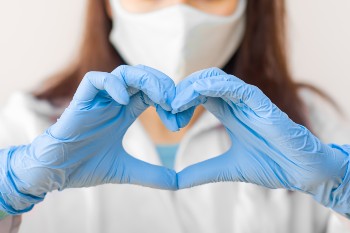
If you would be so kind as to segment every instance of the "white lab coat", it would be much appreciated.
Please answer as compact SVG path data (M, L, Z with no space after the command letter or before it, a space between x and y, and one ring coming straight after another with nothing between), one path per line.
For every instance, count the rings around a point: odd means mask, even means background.
M107 233L118 232L138 233L142 232L159 233L182 233L189 232L212 233L248 233L252 232L287 233L331 233L350 232L334 213L313 201L311 197L301 193L267 189L255 185L243 183L215 183L175 192L158 190L130 185L106 185L90 188L65 190L61 192L56 191L48 194L44 201L36 206L31 212L24 214L19 233L72 233L76 232L93 233ZM0 114L0 148L9 145L28 143L41 133L52 123L52 119L58 112L45 102L36 100L28 94L18 93L11 97L9 101ZM179 171L187 166L222 153L227 150L230 144L225 132L219 121L206 111L199 119L190 130L181 143L176 157L175 169ZM319 136L325 140L341 143L345 143L350 140L350 131L340 132L344 127L338 128L339 120L334 113L329 115L325 106L317 107L320 98L308 92L302 94L307 103L314 129ZM160 164L155 148L139 122L135 122L125 136L124 144L127 151L136 157L154 164Z

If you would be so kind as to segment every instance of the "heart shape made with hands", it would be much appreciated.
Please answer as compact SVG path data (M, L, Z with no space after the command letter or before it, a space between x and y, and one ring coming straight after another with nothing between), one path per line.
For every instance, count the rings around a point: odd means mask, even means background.
M201 104L218 119L225 128L231 142L231 147L222 154L205 161L194 164L177 173L177 184L180 189L213 182L232 181L248 182L271 188L285 188L291 190L302 190L312 193L316 184L323 186L325 180L329 180L329 177L343 177L344 171L334 170L329 171L328 164L334 164L332 157L323 152L329 149L308 131L305 127L295 123L275 105L268 98L261 90L254 86L245 83L233 75L229 75L217 68L211 68L193 73L187 77L175 87L173 83L163 96L171 97L162 102L171 103L165 108L158 108L160 100L150 97L158 111L159 116L167 127L173 131L176 119L178 128L185 126L191 118L196 107ZM162 73L151 68L143 66L137 67L152 73L166 83L170 78ZM314 156L303 156L311 151L321 150L320 155L315 161ZM342 164L346 158L340 152L338 163ZM150 86L150 90L154 87L158 88L162 84L158 83L158 85ZM339 167L337 163L335 168Z
M78 146L71 147L75 153L79 152L80 161L85 160L85 165L82 161L81 173L77 174L76 182L72 182L68 187L78 187L82 185L79 181L84 180L83 186L87 186L104 183L130 183L164 189L178 189L180 186L178 182L178 176L176 172L167 168L153 165L139 160L128 153L124 148L122 142L125 134L134 121L149 107L153 106L164 124L170 131L176 131L188 124L192 117L196 107L208 99L195 90L195 82L201 80L206 80L210 77L218 77L226 73L216 68L200 71L191 75L176 86L171 78L159 71L149 67L140 65L136 66L124 66L117 67L112 73L92 72L87 73L78 88L69 107L62 116L59 122L52 128L50 133L56 138L67 141L68 139L79 142ZM86 174L90 174L92 169L98 163L102 170L94 169L95 175L89 175L90 182L86 183ZM88 149L87 154L99 155L86 158L82 152ZM109 171L113 164L113 170Z
M128 94L131 96L140 91L143 93L142 98L147 105L155 107L159 117L165 126L171 131L177 131L187 125L190 121L193 115L195 108L204 103L207 98L195 91L194 86L196 81L208 78L227 74L225 72L217 68L212 68L196 72L190 75L176 86L170 77L169 77L160 71L143 65L138 65L133 67L127 66L120 66L111 73L117 76L122 76L125 82L127 76L139 76L138 81L137 79L138 84L126 81L126 86L128 86ZM125 100L121 100L117 95L114 97L124 104ZM142 70L141 72L137 72L137 69Z
M2 184L5 200L0 206L10 214L19 214L29 210L44 198L47 192L68 188L89 187L109 183L123 183L134 184L161 189L176 190L213 182L234 181L252 183L270 188L282 188L301 191L310 194L319 202L347 216L349 212L347 191L346 187L349 182L349 146L328 145L323 143L304 127L293 122L268 99L258 88L245 83L241 80L216 68L200 71L192 74L175 87L171 79L159 71L143 66L121 66L111 73L91 72L86 75L80 84L71 102L58 121L28 145L9 148L1 157L4 165ZM232 145L225 153L204 161L191 165L178 173L173 170L147 163L136 158L126 152L122 144L125 133L142 112L150 106L154 106L165 125L173 131L186 125L191 118L195 108L201 104L219 120L226 129Z
M50 186L49 190L62 189L76 187L87 187L107 183L130 183L157 188L174 190L178 189L177 175L175 171L161 166L152 165L138 159L129 154L124 148L122 142L125 134L134 121L150 106L154 106L160 118L168 129L175 131L187 124L192 116L195 106L176 113L172 112L171 104L176 96L176 88L173 81L169 77L157 70L144 66L120 66L110 73L100 72L88 72L81 82L69 106L55 124L46 131L41 140L37 140L38 143L33 143L33 147L38 149L34 154L50 158L44 165L37 165L45 167L56 167L59 163L65 176L70 178L68 183L64 178L52 184L50 180L43 181L42 186ZM56 160L63 158L55 156L64 150L64 162ZM61 173L60 168L54 173ZM52 169L45 170L51 173Z
M192 74L176 86L172 80L161 72L145 66L120 66L111 73L97 72L89 72L81 82L71 102L58 121L27 146L11 148L11 168L15 176L16 190L25 190L29 198L28 203L37 203L50 191L78 187L89 187L109 183L123 183L134 184L161 189L176 190L213 182L230 181L248 182L271 188L282 188L301 191L311 194L320 202L330 207L329 199L325 198L324 193L331 193L336 200L343 190L337 191L348 168L348 152L340 146L324 144L304 127L293 122L256 87L245 83L241 80L216 68L199 71ZM201 104L224 125L231 142L231 147L224 153L208 160L191 165L178 173L173 170L147 163L136 158L126 152L122 144L125 133L142 112L151 106L155 107L165 126L171 130L177 130L187 124L191 118L196 107Z
M271 188L281 188L307 190L308 186L315 187L315 180L320 184L324 176L341 177L338 170L321 169L307 166L313 165L318 166L334 163L326 153L320 153L325 157L316 163L312 160L314 156L301 157L301 155L311 148L322 149L319 145L323 145L316 137L309 141L308 130L290 120L286 114L281 111L256 87L245 83L233 75L229 75L217 68L207 69L193 73L176 86L170 78L159 71L139 64L138 66L121 66L110 73L94 72L87 74L80 85L68 109L57 124L50 132L56 138L67 141L68 139L74 143L71 147L66 146L68 154L77 154L81 172L70 175L72 182L66 187L75 187L88 186L106 183L129 183L162 189L175 190L213 182L230 181L248 182ZM128 129L144 110L151 106L155 107L160 118L168 129L174 131L185 126L192 117L194 110L198 105L202 105L217 118L225 128L232 146L224 153L208 160L191 165L178 173L165 167L153 165L137 159L126 152L122 144L123 137ZM312 173L314 169L330 171L328 173ZM76 169L76 158L67 165ZM297 133L302 137L294 137Z

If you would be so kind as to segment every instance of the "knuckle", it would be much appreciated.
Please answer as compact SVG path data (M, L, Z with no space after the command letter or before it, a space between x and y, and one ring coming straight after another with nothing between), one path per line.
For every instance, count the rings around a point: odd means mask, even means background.
M84 79L89 79L94 76L95 76L97 72L95 71L90 71L86 73L84 77Z
M119 75L123 76L124 72L125 73L128 66L126 65L120 65L114 69L111 73L115 75Z
M208 69L212 74L221 75L227 74L219 68L217 67L213 67Z
M128 67L128 65L121 65L117 67L116 70L118 70L122 72L126 71L126 70Z
M147 66L140 64L135 65L136 68L140 68L143 69L147 67ZM148 68L149 68L149 67L148 66Z
M142 72L142 74L139 78L138 83L139 81L139 87L143 88L148 84L149 84L150 81L156 82L158 80L153 79L151 75L147 72Z

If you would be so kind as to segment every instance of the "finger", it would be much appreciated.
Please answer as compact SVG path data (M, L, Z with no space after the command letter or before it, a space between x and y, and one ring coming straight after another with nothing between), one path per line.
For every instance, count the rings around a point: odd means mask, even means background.
M196 107L192 107L184 111L176 113L176 117L179 128L182 128L186 126L190 121L191 120L194 113Z
M140 185L153 188L169 190L178 190L177 181L177 175L175 171L164 167L150 164L135 158L129 155L125 155L123 158L123 164L122 168L116 173L120 183L129 184L133 184Z
M195 109L195 107L192 107L192 108L176 114L175 115L167 111L166 111L162 108L157 108L157 111L164 124L168 127L167 128L173 131L178 131L180 127L181 128L185 127L188 124L192 117ZM163 80L164 80L172 79L160 71L150 67L142 65L137 65L136 67L146 70L152 73L159 78ZM176 121L178 125L173 125L174 121ZM173 94L174 96L173 98L175 98L175 92ZM172 94L172 93L169 93L169 97ZM209 73L209 68L208 71Z
M176 90L176 96L172 103L173 112L174 114L179 112L186 111L186 110L201 104L201 103L205 102L205 97L202 97L198 92L194 91L193 87L193 83L199 80L210 78L226 74L225 72L217 68L211 68L209 69L202 70L194 73L189 76L177 85Z
M163 123L167 128L168 129L174 132L178 131L179 130L179 126L177 120L177 116L173 114L169 111L164 110L160 105L156 105L156 111L158 114Z
M234 166L232 163L232 158L226 154L220 156L212 158L208 160L192 165L179 172L177 176L178 180L178 188L183 189L192 187L208 183L222 182L227 181L235 181L239 180L236 172L234 172Z
M151 73L152 74L163 82L168 83L166 84L175 87L173 88L168 90L168 101L170 102L166 103L170 105L172 101L175 97L176 93L175 84L173 80L168 76L162 72L156 69L143 65L138 65L134 66L136 67Z
M125 113L128 117L127 119L129 120L127 124L130 125L150 106L144 102L142 98L143 93L138 92L140 93L138 93L131 97L130 102L126 107L125 105ZM158 105L157 105L160 110L157 111L159 115L166 127L170 130L174 131L178 131L180 129L179 128L178 124L183 125L185 120L185 116L181 115L181 117L180 121L177 120L177 116L172 114L168 112L163 109Z
M132 87L142 91L144 93L155 103L160 105L164 109L171 112L170 102L171 104L175 91L175 87L173 82L171 79L161 80L154 75L152 73L140 68L130 66L122 65L115 69L112 73L123 80L128 87Z
M218 68L213 67L213 68L206 69L195 72L190 75L180 82L176 87L177 94L181 92L196 81L201 79L205 79L211 77L219 76L222 75L226 75L226 73L220 69Z
M234 76L230 75L226 75L222 76L219 76L208 79L204 79L196 81L193 85L193 89L200 94L205 96L214 97L226 98L236 103L243 103L255 112L259 114L263 114L270 113L275 107L269 99L261 90L254 86L247 84Z
M173 115L174 114L185 111L191 108L194 108L199 105L205 102L206 101L206 97L202 95L198 92L194 90L193 85L190 85L182 91L178 93L177 94L171 105L173 110L172 111Z
M204 105L211 112L228 128L233 128L232 124L239 122L245 127L271 143L288 157L287 159L277 153L271 153L270 157L281 165L286 161L292 160L298 163L304 159L308 160L309 158L304 151L314 151L318 149L322 144L308 129L295 123L289 119L287 114L278 109L258 88L244 83L233 76L229 77L216 77L210 80L200 80L193 84L196 91L203 95L215 97L227 98L237 103L243 103L245 106L238 108L236 104L231 105L229 109L228 105L225 107L208 100ZM230 119L235 118L230 125ZM231 109L232 111L231 116L229 116ZM297 151L303 151L301 154ZM285 166L287 168L288 162Z
M238 120L233 111L231 111L231 108L223 99L219 98L208 97L206 102L203 104L204 108L214 115L227 129L232 129L239 119Z
M232 75L222 77L218 76L211 79L199 80L193 84L194 90L202 95L212 97L219 97L225 100L230 106L234 115L243 122L251 127L256 131L270 138L274 138L275 142L290 144L290 139L296 137L291 135L297 132L303 134L299 126L289 119L288 115L281 111L277 106L272 103L268 97L264 95L262 91L256 87L245 83ZM269 128L268 135L266 131L267 127Z
M177 116L173 114L169 111L167 111L157 104L155 104L155 107L158 114L163 123L169 130L174 131L178 131L179 129L178 121L177 120ZM160 79L162 83L163 82L170 82L168 81L174 82L168 76L161 72L153 68L146 66L142 65L138 65L134 67L136 67L151 73L156 77ZM169 100L171 99L172 100L175 96L175 88L167 91L170 91L168 92ZM171 101L168 103L170 106Z
M175 85L174 81L169 76L158 70L151 67L139 64L139 65L134 66L136 67L151 73L156 77L164 81L170 82L174 83L174 87ZM174 96L172 97L175 97L175 90L174 88L174 94L173 92Z
M93 100L98 93L102 90L106 91L115 101L121 104L125 105L129 103L129 96L126 90L126 86L115 76L109 73L101 72L96 72L92 71L94 72L89 72L85 75L78 88L73 98L75 100L84 101L88 101Z
M148 104L144 102L142 96L143 95L140 91L139 93L137 93L130 98L130 100L129 104L125 106L125 116L128 116L124 119L129 121L128 122L127 124L130 125L150 106Z

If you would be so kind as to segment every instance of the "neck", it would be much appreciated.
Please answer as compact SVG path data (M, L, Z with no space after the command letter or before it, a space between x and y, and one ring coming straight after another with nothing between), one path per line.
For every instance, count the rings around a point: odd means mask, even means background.
M159 118L155 108L151 107L141 114L139 118L141 123L150 137L152 141L156 144L178 144L182 139L187 132L204 112L204 108L201 106L197 107L191 120L187 126L181 129L177 132L172 132L167 129Z

